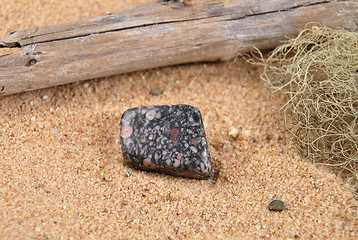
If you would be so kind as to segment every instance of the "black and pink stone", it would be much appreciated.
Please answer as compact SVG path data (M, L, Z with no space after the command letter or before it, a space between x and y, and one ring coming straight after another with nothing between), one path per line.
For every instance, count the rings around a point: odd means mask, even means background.
M130 109L124 112L121 121L121 141L123 156L125 160L126 164L137 169L160 172L174 175L200 179L208 178L212 176L212 168L204 129L200 111L196 108L188 105L164 105L160 106L149 106Z

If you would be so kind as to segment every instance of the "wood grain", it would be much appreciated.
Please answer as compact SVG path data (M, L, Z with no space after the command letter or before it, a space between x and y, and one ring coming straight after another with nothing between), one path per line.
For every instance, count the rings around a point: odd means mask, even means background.
M358 24L358 3L354 0L350 1L278 0L228 0L220 1L216 0L198 1L160 1L105 16L64 24L19 31L0 39L0 47L20 47L21 51L13 54L0 56L0 95L6 95L79 81L164 66L201 61L222 61L231 59L241 52L248 52L255 46L262 50L274 48L286 37L294 37L309 23L317 23L333 28L340 27L355 31Z

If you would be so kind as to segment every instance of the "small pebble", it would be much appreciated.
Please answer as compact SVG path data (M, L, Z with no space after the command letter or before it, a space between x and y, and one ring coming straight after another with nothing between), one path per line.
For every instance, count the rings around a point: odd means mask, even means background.
M285 208L284 202L280 200L274 200L270 202L268 206L268 209L271 211L283 211Z
M229 132L229 135L234 138L236 138L238 136L239 132L239 130L237 128L233 127L232 126Z
M248 174L248 175L252 176L256 174L255 173L252 169L248 167L246 170Z
M150 94L154 96L156 96L160 95L164 93L164 90L160 88L153 88L155 89L151 89Z
M242 136L244 139L248 139L252 134L253 133L249 130L242 130Z
M125 174L126 177L129 177L133 174L129 171L127 171Z

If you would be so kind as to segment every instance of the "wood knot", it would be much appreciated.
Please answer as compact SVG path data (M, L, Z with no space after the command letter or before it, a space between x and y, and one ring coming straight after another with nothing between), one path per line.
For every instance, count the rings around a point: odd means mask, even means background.
M27 66L31 66L36 64L37 62L37 60L33 58L32 58L24 65Z

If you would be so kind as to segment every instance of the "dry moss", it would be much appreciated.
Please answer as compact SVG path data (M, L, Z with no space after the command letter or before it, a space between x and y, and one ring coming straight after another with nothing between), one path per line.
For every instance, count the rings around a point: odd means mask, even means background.
M301 32L297 38L289 40L277 48L265 59L259 51L260 57L263 61L264 71L261 78L274 90L287 95L287 101L281 110L284 117L285 130L293 137L300 151L307 157L313 159L316 163L329 165L333 167L340 173L344 172L349 174L354 180L352 184L353 191L357 198L358 184L358 62L358 33L344 30L333 30L328 28L315 26Z

